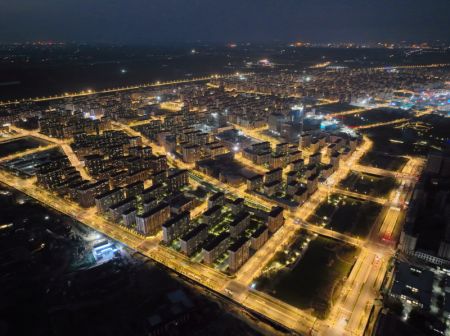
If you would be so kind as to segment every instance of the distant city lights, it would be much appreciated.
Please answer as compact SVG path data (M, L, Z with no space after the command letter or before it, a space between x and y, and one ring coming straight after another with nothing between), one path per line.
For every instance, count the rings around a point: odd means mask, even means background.
M267 59L262 59L258 61L258 63L259 65L264 67L268 67L272 66L272 63Z

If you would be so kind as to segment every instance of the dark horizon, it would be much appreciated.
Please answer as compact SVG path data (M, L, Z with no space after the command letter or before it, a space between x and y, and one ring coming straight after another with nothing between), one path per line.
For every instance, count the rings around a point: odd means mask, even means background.
M146 45L151 44L192 43L199 41L206 43L245 43L304 41L314 43L335 43L350 42L355 43L416 41L414 42L448 41L450 29L450 21L447 16L450 11L450 2L443 0L436 0L425 5L420 0L380 1L370 1L346 0L337 2L331 0L301 1L287 0L282 2L271 0L261 0L256 3L249 0L214 3L205 0L187 1L176 0L147 2L139 0L126 1L120 0L75 1L67 0L48 0L37 2L29 0L17 0L12 3L0 3L0 42L5 43L36 41L40 40L85 43L136 44Z

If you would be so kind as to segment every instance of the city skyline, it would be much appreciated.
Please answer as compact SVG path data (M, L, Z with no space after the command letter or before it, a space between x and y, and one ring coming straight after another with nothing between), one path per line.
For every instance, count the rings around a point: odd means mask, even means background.
M0 3L0 252L0 335L197 336L277 336L300 335L323 336L450 335L450 38L450 0L378 0L234 0L218 2L203 0L13 0Z

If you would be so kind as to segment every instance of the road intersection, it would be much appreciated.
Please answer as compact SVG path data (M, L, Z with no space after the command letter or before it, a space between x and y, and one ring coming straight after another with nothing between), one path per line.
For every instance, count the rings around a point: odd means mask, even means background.
M392 240L398 228L397 217L390 211L402 211L398 206L399 199L406 199L412 187L412 174L420 170L421 163L412 158L397 178L409 182L409 188L400 188L386 200L380 200L388 209L385 217L380 221L381 226L373 229L368 238L364 240L308 223L306 220L327 197L329 187L333 190L355 166L363 170L357 163L364 154L369 151L372 145L370 140L364 136L363 142L346 162L342 163L339 168L327 181L307 202L293 211L287 211L286 222L269 240L232 278L212 268L193 261L181 254L160 244L161 235L145 238L121 226L112 223L96 213L94 208L86 209L71 201L60 197L36 184L35 178L23 179L1 169L0 179L9 186L19 190L46 205L73 218L110 237L216 292L228 297L249 310L257 312L286 327L302 334L341 335L361 335L368 321L370 310L374 303L388 266L388 262L394 251L389 244L382 244L387 232ZM276 253L294 241L300 229L333 238L357 246L361 251L339 297L327 319L318 320L308 312L300 310L266 294L253 290L250 285L261 273L263 269ZM219 189L268 207L275 205L239 188L232 187L197 171L190 166L186 167L179 161L174 159L169 162L182 168L188 168L198 181L210 183ZM80 170L85 178L90 178L66 141L47 137L37 132L14 129L24 135L36 136L62 148L76 168ZM115 123L114 126L132 135L142 135L126 125ZM152 143L143 137L144 143L151 145L155 153L166 154L163 148Z

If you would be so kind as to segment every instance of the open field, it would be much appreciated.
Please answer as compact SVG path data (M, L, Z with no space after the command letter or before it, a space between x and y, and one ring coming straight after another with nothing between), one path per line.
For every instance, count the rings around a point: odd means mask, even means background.
M369 152L362 157L359 163L363 165L371 166L382 169L394 171L400 171L409 159L403 157L390 155L378 152L373 152Z
M37 148L41 146L46 146L49 144L44 141L40 139L37 139L33 137L22 137L24 138L15 139L11 141L7 141L0 144L0 158L4 157L21 152L31 149Z
M311 310L313 314L319 318L325 318L340 291L340 288L344 280L348 275L354 263L359 252L357 248L329 238L320 236L310 242L308 247L304 253L293 267L283 270L271 276L270 281L257 281L257 288L287 303L302 309Z
M395 178L382 176L366 173L351 171L345 179L340 182L339 187L343 189L346 189L351 191L375 197L383 197L388 195L397 185Z
M327 200L321 203L314 213L308 218L308 222L319 225L324 225L328 228L339 232L349 234L360 237L365 237L369 233L372 226L381 209L380 205L369 201L365 201L338 194L331 194Z
M409 112L402 110L398 109L384 108L370 110L364 113L342 116L341 119L343 123L351 127L377 123L384 122L390 122L394 120L405 118L409 116Z

